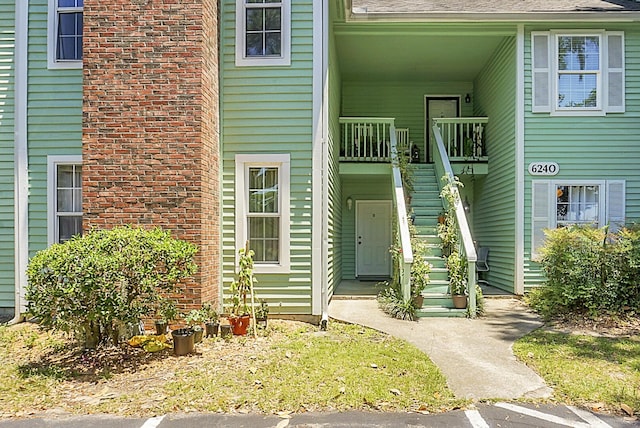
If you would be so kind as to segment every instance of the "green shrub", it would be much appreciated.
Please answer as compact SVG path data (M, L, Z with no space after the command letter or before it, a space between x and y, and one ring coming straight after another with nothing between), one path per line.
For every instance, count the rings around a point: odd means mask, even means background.
M541 263L546 276L546 281L544 286L531 292L528 297L530 305L545 317L571 312L585 313L593 317L604 312L639 311L640 305L640 231L624 228L615 234L609 233L607 227L599 229L589 226L571 226L547 231L547 239L542 251Z
M82 236L77 236L62 244L56 244L37 253L29 262L27 273L29 283L26 292L30 313L39 319L42 326L78 334L84 339L86 347L93 348L98 344L110 341L118 343L123 326L137 323L141 318L153 314L161 301L161 294L172 292L178 281L195 273L198 269L193 260L198 248L190 243L172 238L169 232L156 228L151 230L129 227L119 227L111 230L94 230Z

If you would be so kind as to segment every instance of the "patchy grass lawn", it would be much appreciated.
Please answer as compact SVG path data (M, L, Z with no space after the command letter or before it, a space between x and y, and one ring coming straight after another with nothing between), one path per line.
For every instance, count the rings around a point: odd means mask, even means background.
M526 336L515 343L513 352L523 361L537 371L554 390L556 400L566 403L582 405L597 411L610 411L618 413L640 412L640 335L632 335L625 337L607 337L590 334L576 334L540 329Z
M363 327L332 322L327 332L319 332L317 327L298 322L270 320L265 336L256 339L236 337L230 340L206 339L198 346L196 355L175 358L171 350L150 354L127 346L84 353L64 335L40 331L33 323L0 328L0 417L28 416L45 412L81 414L103 413L144 416L174 412L206 411L272 413L354 409L379 411L445 411L466 403L455 399L446 386L445 378L427 356L407 343Z

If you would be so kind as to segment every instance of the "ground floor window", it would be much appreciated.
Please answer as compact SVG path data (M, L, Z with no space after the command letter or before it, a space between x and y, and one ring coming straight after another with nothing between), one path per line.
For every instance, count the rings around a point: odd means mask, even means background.
M63 242L78 234L82 234L82 221L83 217L82 206L82 173L81 158L77 156L48 156L48 191L49 243L58 243Z
M236 249L243 248L247 243L254 252L255 269L259 272L280 272L289 270L289 175L290 163L288 154L238 154L236 158Z
M532 258L538 257L538 250L543 245L545 237L544 230L576 224L592 225L598 227L609 225L610 229L615 230L625 223L625 180L620 180L532 180L532 205L531 209L532 217Z
M601 200L602 195L601 186L597 184L589 185L571 185L555 184L556 198L556 227L563 227L572 224L592 224L599 227L603 218L601 211L604 205Z

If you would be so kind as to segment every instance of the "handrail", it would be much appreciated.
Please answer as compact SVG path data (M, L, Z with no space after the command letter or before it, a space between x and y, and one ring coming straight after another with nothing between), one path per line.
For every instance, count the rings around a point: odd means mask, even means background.
M403 300L408 301L411 296L410 282L411 280L411 266L413 262L413 251L412 251L407 212L401 174L399 166L399 157L397 147L397 141L395 127L392 122L389 130L390 134L392 166L393 192L394 205L396 208L397 222L396 224L398 235L400 239L400 247L402 251L402 263L399 274L401 290L403 295Z
M486 147L484 139L484 132L488 121L488 117L455 117L451 118L433 118L433 125L438 126L447 155L451 161L484 161L487 159L486 154Z
M447 176L450 181L453 185L454 200L456 217L461 246L468 264L467 291L469 298L469 313L474 318L476 314L476 269L477 255L464 209L460 196L459 191L453 180L454 174L445 149L439 127L436 125L433 126L433 134L436 140L434 161L435 165L436 173L438 177ZM441 187L440 180L438 180Z

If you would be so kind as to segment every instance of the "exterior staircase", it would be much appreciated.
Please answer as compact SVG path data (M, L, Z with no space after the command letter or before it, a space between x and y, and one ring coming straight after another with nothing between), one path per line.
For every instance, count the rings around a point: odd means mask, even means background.
M423 307L416 312L419 317L466 317L466 309L454 309L449 289L448 273L441 250L441 241L437 234L438 216L444 209L439 194L439 187L433 164L414 164L413 185L414 189L411 202L411 207L415 216L414 224L417 230L418 238L425 242L429 250L424 259L432 265L429 284L423 292L424 300Z

